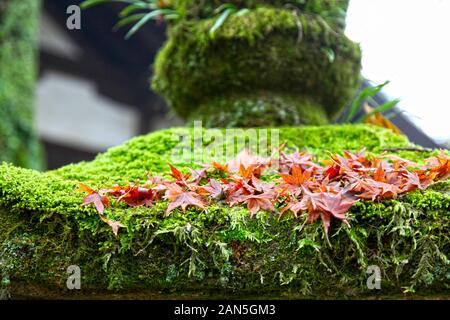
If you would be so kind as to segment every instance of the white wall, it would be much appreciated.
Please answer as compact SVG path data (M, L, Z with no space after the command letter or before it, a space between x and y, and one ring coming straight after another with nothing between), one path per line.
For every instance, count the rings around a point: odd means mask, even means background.
M48 141L89 151L97 152L122 143L137 134L138 122L138 114L133 109L97 95L94 84L62 74L52 72L46 74L39 83L37 91L37 110L36 114L37 128L40 136Z
M450 140L450 80L450 0L351 0L348 15L346 32L349 37L361 44L363 51L363 75L379 84L387 80L392 80L385 90L392 98L401 98L403 102L399 106L406 111L408 116L422 128L427 134L440 141Z

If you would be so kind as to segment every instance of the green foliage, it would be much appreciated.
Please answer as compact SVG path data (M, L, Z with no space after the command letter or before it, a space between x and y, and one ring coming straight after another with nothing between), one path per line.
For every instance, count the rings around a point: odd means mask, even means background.
M77 264L83 271L83 291L107 289L192 291L224 290L237 296L254 293L261 295L277 292L298 297L302 295L339 296L374 294L365 288L366 265L379 265L382 271L382 295L405 290L444 292L448 272L449 233L450 187L448 179L425 191L417 191L395 200L378 203L359 202L350 211L351 230L339 223L331 225L330 240L332 247L327 246L321 224L306 225L300 232L303 216L299 221L289 215L279 219L272 214L263 212L251 220L247 209L226 207L220 204L209 207L207 212L189 208L186 213L176 212L164 219L167 203L158 202L151 208L115 207L104 212L109 218L121 221L126 227L115 237L108 226L101 222L93 208L80 207L83 195L73 192L79 181L98 187L127 180L135 181L142 177L143 167L155 173L166 172L172 151L178 141L177 136L193 132L189 129L171 129L136 138L99 156L92 162L70 165L55 171L40 173L4 164L0 166L0 254L2 265L2 277L9 280L11 289L17 281L35 283L64 295L67 266ZM384 148L412 146L406 139L387 130L369 126L349 126L280 128L280 141L288 141L288 148L297 148L314 153L319 160L344 149L355 151L364 146L370 151L378 153ZM430 153L403 152L398 155L416 161L428 157Z
M223 4L214 11L214 13L219 14L219 15L216 21L209 31L210 37L214 37L215 32L220 28L231 15L241 16L244 15L249 12L249 9L245 8L239 10L235 5L231 4Z
M400 102L399 98L385 103L376 107L373 111L364 115L363 117L357 118L357 116L363 108L366 101L369 101L385 87L389 82L388 80L382 84L378 85L374 87L367 87L362 90L359 94L357 98L353 101L348 114L343 122L349 123L356 119L356 123L362 123L368 118L373 115L378 113L382 113L390 110Z
M98 5L112 3L123 3L127 6L121 11L119 15L121 19L115 27L122 27L132 23L136 23L127 34L126 38L130 37L140 29L143 25L152 20L178 21L182 19L200 19L213 16L219 14L216 22L209 31L212 38L216 30L225 23L229 16L234 15L239 16L245 14L251 10L243 6L245 1L230 1L230 3L225 3L215 0L196 3L189 0L86 0L80 5L84 10ZM348 5L347 1L340 2L335 0L298 0L294 1L247 1L252 8L262 6L291 7L304 12L319 15L329 23L341 27L345 26L345 22L346 10Z
M348 4L348 0L296 0L292 1L286 0L230 0L226 1L214 0L173 0L174 7L181 8L187 13L187 19L196 20L201 19L210 18L219 7L225 3L226 6L232 6L238 10L245 9L251 10L262 7L275 8L283 8L297 10L303 13L313 15L318 15L332 27L338 29L343 29L345 26L345 20Z
M139 0L86 0L80 5L84 10L101 4L105 4L115 2L128 4L119 14L121 20L116 25L116 27L121 27L135 22L135 24L124 37L128 39L140 29L144 25L151 20L158 20L162 19L166 21L174 20L178 20L182 17L181 13L172 7L169 1L157 0L147 0L143 1Z
M0 161L7 161L20 166L38 169L42 167L41 152L34 130L33 121L33 102L36 72L36 59L35 50L38 15L40 6L37 0L18 1L7 0L0 3L0 133Z

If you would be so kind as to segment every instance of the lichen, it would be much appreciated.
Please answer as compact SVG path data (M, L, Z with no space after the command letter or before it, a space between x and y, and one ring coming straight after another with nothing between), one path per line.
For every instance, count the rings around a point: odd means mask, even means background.
M177 136L192 133L192 128L165 130L134 139L99 156L93 161L64 167L55 171L41 173L4 164L0 166L0 245L1 274L8 286L23 282L50 288L64 297L67 266L76 265L81 267L83 291L119 290L123 292L148 290L168 292L201 291L226 292L238 296L254 293L271 295L275 292L336 297L375 294L366 288L367 266L378 265L382 272L382 295L397 293L407 290L446 292L450 275L448 256L450 223L448 215L450 208L449 180L437 184L425 191L417 191L393 200L378 203L359 202L349 212L350 229L339 223L333 223L330 232L331 248L327 245L320 222L300 228L303 219L288 215L280 219L275 214L263 212L251 219L246 208L229 208L219 203L210 206L206 212L193 208L184 212L176 211L169 217L163 217L167 204L161 200L151 208L130 208L120 205L106 211L108 217L121 221L126 227L115 237L108 226L103 224L93 208L79 206L83 196L74 192L78 181L97 187L107 186L113 183L143 179L147 169L155 173L164 172L178 141ZM369 152L379 153L385 148L413 146L405 138L374 126L349 126L280 128L280 141L288 141L288 147L311 151L319 160L346 149L354 152L365 146ZM402 153L403 157L421 162L430 153Z

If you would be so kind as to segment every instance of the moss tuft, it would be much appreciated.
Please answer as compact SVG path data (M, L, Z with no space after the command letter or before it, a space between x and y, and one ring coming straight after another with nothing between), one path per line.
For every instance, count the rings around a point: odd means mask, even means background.
M302 13L314 14L322 16L329 24L342 29L345 27L345 19L349 1L347 0L296 0L292 1L282 0L230 0L225 3L234 4L236 7L241 8L254 9L258 7L266 7L287 8L290 6L295 5ZM176 8L182 12L187 12L188 18L192 19L205 18L209 17L214 14L214 11L223 4L223 1L217 0L174 0L173 2Z
M55 171L41 173L4 164L0 166L0 234L0 261L3 283L13 289L24 283L52 289L61 297L68 294L65 288L66 270L71 264L81 267L83 292L105 290L178 292L188 290L227 292L236 296L271 295L275 292L296 295L345 296L374 294L366 288L367 266L376 264L382 271L382 294L387 295L407 290L445 292L450 271L448 262L450 221L448 214L450 208L449 181L442 182L425 191L418 191L393 200L379 203L361 202L354 206L349 214L352 229L336 222L331 225L331 247L327 246L320 222L310 225L299 231L303 220L288 216L281 219L270 213L260 213L252 220L246 208L228 208L218 204L210 206L207 213L191 208L184 213L176 212L164 219L165 202L158 202L151 208L116 207L106 211L106 216L120 221L126 226L116 239L109 227L101 222L93 208L79 206L83 196L74 192L78 180L96 187L141 178L146 169L158 173L164 172L180 135L192 134L192 129L171 129L136 138L99 156L92 162L67 166ZM344 149L355 151L363 147L378 154L383 148L412 146L405 138L374 126L349 126L280 128L280 141L288 141L288 148L297 148L314 153L320 160ZM419 161L431 154L416 153L410 159Z
M256 127L283 126L314 125L323 125L329 122L327 115L322 106L307 98L283 94L266 94L260 92L242 97L222 97L212 100L200 107L190 114L188 120L195 121L202 121L203 126L208 127Z
M201 106L214 108L215 100L225 97L231 97L225 105L232 107L234 96L244 96L251 92L264 92L281 100L285 94L291 95L295 93L299 98L299 103L305 100L313 100L324 109L330 119L336 116L349 101L354 94L359 84L360 61L361 57L359 46L347 39L343 33L337 33L322 19L304 14L296 15L291 10L260 7L243 16L231 16L212 38L209 31L215 20L210 18L198 21L183 21L170 28L168 41L157 57L152 85L155 90L163 95L170 106L183 118L187 118ZM330 51L334 58L330 60ZM258 114L263 119L265 114Z

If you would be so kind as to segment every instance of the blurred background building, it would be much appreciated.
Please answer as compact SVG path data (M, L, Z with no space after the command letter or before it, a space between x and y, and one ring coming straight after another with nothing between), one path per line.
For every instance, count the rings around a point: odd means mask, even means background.
M36 121L39 134L44 143L48 168L55 168L67 163L91 159L98 153L114 145L118 145L134 136L181 123L165 107L163 101L150 90L151 64L165 37L164 26L151 22L129 40L124 40L124 30L112 32L122 5L110 4L82 12L81 30L69 30L66 26L66 21L69 16L66 9L71 5L81 1L65 0L44 0L40 29L39 80L37 90L37 108Z
M171 114L159 97L150 90L151 65L156 53L165 40L165 26L151 21L129 40L124 40L125 30L113 31L119 11L123 6L119 4L110 4L101 6L82 12L81 30L70 30L65 26L68 16L67 9L70 5L79 4L80 0L44 0L39 35L39 77L36 93L36 123L39 136L43 143L47 168L56 168L68 163L91 159L98 153L123 142L134 136L167 127L182 125L181 121ZM374 11L387 13L376 1L352 0L350 4L347 33L354 39L361 42L364 54L371 58L364 60L364 76L380 83L390 79L391 74L380 72L380 64L391 68L396 65L389 57L399 58L397 54L390 54L398 49L391 46L383 49L386 54L378 57L378 67L373 67L376 54L370 41L381 41L383 34L398 25L398 21L385 20L382 16L377 16ZM392 120L412 140L426 147L435 147L439 145L419 129L421 125L411 112L404 112L407 108L405 101L399 110L399 115ZM371 34L372 40L357 31L369 16L383 24L385 29L378 27L378 34ZM419 5L420 1L403 1L406 9L394 14L400 19L402 15L408 15L407 7ZM397 77L389 91L393 97L405 98L395 91L395 81L402 82ZM434 137L442 144L447 140L441 129ZM422 62L419 60L404 77L411 77ZM372 2L369 11L364 12L363 2ZM449 118L449 107L442 106L444 117ZM402 47L402 39L398 39L398 46ZM387 98L380 94L381 103ZM408 30L401 28L403 33L407 34ZM426 86L422 85L422 90L426 91ZM407 95L406 90L400 93Z

